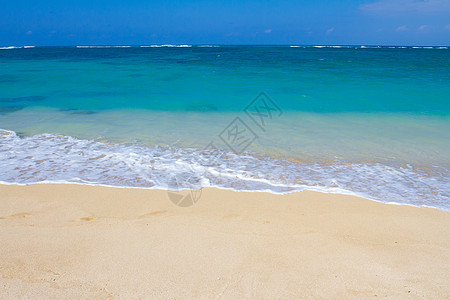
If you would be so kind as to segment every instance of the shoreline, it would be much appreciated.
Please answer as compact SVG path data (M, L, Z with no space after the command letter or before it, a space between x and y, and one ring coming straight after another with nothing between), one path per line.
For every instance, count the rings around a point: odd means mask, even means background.
M338 189L331 191L322 190L310 188L306 188L301 191L282 192L278 193L270 190L236 190L232 188L220 187L212 186L214 187L203 187L199 190L210 189L214 189L239 193L260 193L281 196L298 193L307 192L319 193L319 194L356 197L365 200L388 205L405 206L419 208L435 209L439 211L450 212L450 209L445 209L443 208L425 205L420 206L408 203L394 202L387 202L371 198L364 195L360 195L354 192L342 190L343 191L337 191ZM103 184L90 183L46 181L33 183L11 183L0 181L0 186L22 186L20 187L38 185L73 185L119 189L135 189L139 190L162 191L167 192L170 190L159 187L144 187L122 186L118 186ZM175 192L185 192L191 189L179 189Z
M387 204L354 196L306 191L282 195L259 192L237 192L213 188L203 188L201 199L192 207L178 207L169 200L166 190L104 187L81 184L35 184L31 185L0 185L0 252L0 284L4 287L0 293L4 298L31 297L59 298L63 297L106 298L225 298L375 298L382 297L443 298L449 294L450 254L450 212L431 208Z
M75 138L69 135L43 134L24 138L13 131L0 131L2 156L5 161L3 173L0 177L0 183L5 182L31 184L51 177L52 183L77 181L84 184L91 182L105 186L167 188L170 179L183 173L190 172L195 179L208 181L203 185L249 191L269 191L275 194L281 194L304 190L355 195L376 201L432 207L449 211L448 198L448 169L444 165L425 168L414 165L406 165L373 161L349 161L337 159L333 161L309 159L299 160L293 157L283 157L251 151L238 154L230 151L219 150L216 164L206 168L205 163L216 154L194 148L149 146L137 143L116 143L110 144L103 140L90 140ZM239 166L245 159L246 171Z

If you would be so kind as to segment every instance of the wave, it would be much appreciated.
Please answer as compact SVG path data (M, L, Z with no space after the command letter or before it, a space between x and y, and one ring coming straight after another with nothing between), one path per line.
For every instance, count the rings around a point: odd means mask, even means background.
M140 47L144 47L158 48L163 47L169 47L186 48L192 47L192 45L187 45L179 44L181 45L167 44L162 44L161 45L157 45L143 46Z
M31 184L49 182L77 183L123 187L156 188L165 189L170 188L175 177L179 189L214 187L245 191L263 191L280 194L308 190L356 195L379 201L449 209L450 175L449 170L437 168L432 176L410 166L396 167L375 163L352 163L337 161L332 164L313 162L303 162L275 159L248 152L239 155L215 149L204 150L185 148L176 148L152 147L134 144L112 144L98 140L88 140L53 134L40 134L28 137L20 137L15 132L4 130L0 132L0 155L1 167L0 182L14 184Z
M17 49L32 48L35 46L6 46L4 47L0 47L0 50L4 50Z
M402 46L367 46L363 45L359 46L351 46L331 45L317 45L315 46L309 46L307 47L320 48L344 48L365 49L382 49L386 48L391 49L405 49L409 48L412 49L448 49L448 47L440 46L408 46L410 47ZM298 46L289 46L292 47L300 47Z
M121 45L112 45L104 46L88 45L78 45L80 46L76 46L76 48L130 48L133 46Z
M414 49L441 49L440 47L426 46L414 46L410 48Z

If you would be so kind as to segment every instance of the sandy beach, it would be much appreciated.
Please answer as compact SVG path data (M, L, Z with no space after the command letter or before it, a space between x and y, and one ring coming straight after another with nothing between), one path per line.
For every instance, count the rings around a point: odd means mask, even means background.
M116 188L61 184L42 184L28 186L0 185L0 298L68 298L244 299L278 299L312 298L316 299L377 298L445 299L450 293L450 213L436 209L384 204L352 196L319 193L306 191L282 196L265 193L236 192L209 188L203 190L201 198L196 205L185 208L178 207L168 200L167 191Z

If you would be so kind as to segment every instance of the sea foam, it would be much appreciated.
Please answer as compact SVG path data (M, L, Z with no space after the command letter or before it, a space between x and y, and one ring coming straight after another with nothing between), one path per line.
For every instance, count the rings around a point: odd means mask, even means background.
M183 189L207 187L216 187L244 191L263 191L280 194L306 190L358 195L375 200L420 206L428 206L449 209L450 173L445 169L440 169L438 174L432 176L410 166L396 167L375 163L358 164L338 161L332 164L326 164L315 162L295 162L267 157L248 152L239 155L218 150L213 152L198 149L153 147L134 144L113 144L97 140L87 140L66 136L50 134L42 134L26 137L19 137L14 131L0 131L0 158L1 164L0 183L29 184L51 182L77 183L125 187L156 188L169 188L172 178L178 178L179 188Z

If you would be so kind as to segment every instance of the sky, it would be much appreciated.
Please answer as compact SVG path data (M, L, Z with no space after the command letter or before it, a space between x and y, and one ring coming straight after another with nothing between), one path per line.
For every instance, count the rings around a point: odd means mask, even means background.
M0 0L0 46L33 45L37 46L92 45L140 45L163 44L217 44L300 45L433 45L450 46L450 0L273 0L173 0L159 1L129 0L125 1L113 0L43 0L39 1L21 0Z

